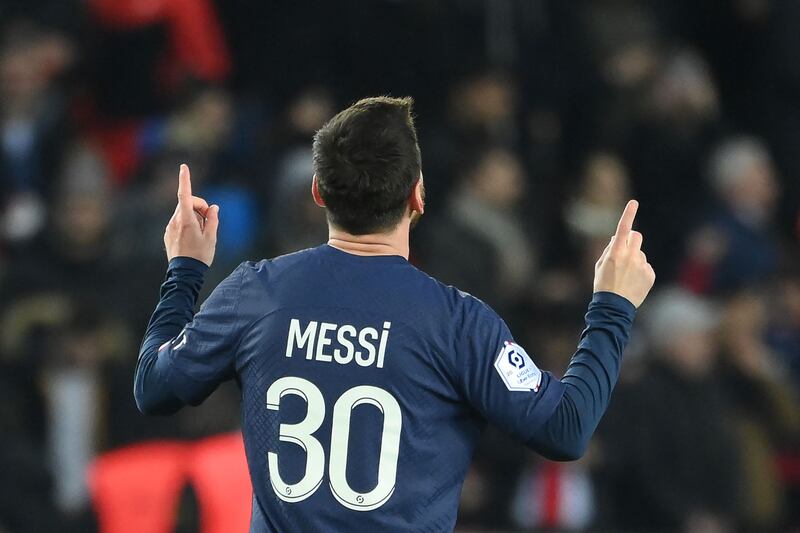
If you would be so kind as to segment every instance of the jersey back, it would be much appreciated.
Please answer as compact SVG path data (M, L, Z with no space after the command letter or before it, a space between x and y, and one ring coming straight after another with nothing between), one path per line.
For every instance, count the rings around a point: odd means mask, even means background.
M398 256L359 257L325 245L275 259L243 264L213 292L182 336L181 373L210 390L227 377L236 378L242 390L243 435L254 492L252 531L394 531L436 532L453 530L461 488L480 429L487 419L526 442L553 411L563 392L562 384L537 368L525 351L515 343L503 321L482 302L426 275Z

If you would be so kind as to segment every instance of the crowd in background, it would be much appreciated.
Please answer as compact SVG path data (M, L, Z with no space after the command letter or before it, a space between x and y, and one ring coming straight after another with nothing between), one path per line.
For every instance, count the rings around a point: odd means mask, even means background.
M800 4L795 0L579 0L355 0L282 2L238 0L3 0L0 11L0 532L91 531L95 526L85 473L94 456L150 438L199 438L239 427L236 385L224 386L202 406L168 418L145 418L136 412L131 387L138 346L166 268L161 235L174 207L179 162L190 163L196 193L221 206L219 246L204 294L242 261L290 252L326 241L325 216L310 200L311 135L340 108L365 95L414 96L429 209L412 236L412 263L486 301L499 311L539 366L560 374L574 350L591 290L593 268L628 197L638 198L645 250L658 275L656 290L640 312L614 399L584 460L568 464L546 462L496 431L487 431L464 486L459 525L488 530L782 531L800 527L800 74Z

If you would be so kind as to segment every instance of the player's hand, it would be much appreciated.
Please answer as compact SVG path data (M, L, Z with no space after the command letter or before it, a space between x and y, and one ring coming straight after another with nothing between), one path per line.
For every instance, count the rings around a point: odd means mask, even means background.
M643 237L640 232L631 230L639 204L636 200L631 200L627 205L621 217L615 234L597 262L595 267L594 292L606 291L617 294L627 299L638 308L646 298L655 281L656 274L641 249Z
M203 199L192 195L190 172L187 165L183 164L180 167L177 198L178 203L175 211L166 228L164 240L168 260L178 257L191 257L211 266L214 257L219 219L219 207L215 205L210 205Z

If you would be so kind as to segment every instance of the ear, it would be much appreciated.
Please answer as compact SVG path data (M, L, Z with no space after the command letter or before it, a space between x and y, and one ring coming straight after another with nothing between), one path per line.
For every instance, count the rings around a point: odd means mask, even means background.
M312 191L311 189L313 199L316 205L320 207L325 207L325 203L319 191L318 184L318 179L315 173L312 180Z
M412 191L409 200L409 206L412 212L417 212L420 216L424 214L425 206L425 198L423 178L422 172Z

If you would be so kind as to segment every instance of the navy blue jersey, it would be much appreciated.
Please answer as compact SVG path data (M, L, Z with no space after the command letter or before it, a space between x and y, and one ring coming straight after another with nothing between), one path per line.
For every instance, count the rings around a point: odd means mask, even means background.
M633 317L633 305L609 292L595 295L578 352L562 381L539 369L523 348L516 344L504 321L480 300L429 277L400 256L358 256L324 245L272 260L242 264L214 290L195 316L193 310L206 265L188 258L173 259L141 351L135 385L136 401L144 412L169 414L185 404L198 405L224 380L236 379L242 391L242 425L254 496L251 531L411 531L438 532L453 530L462 483L482 426L486 420L550 457L573 458L560 441L582 448L605 410Z

